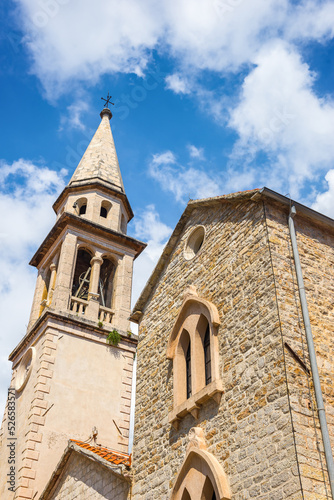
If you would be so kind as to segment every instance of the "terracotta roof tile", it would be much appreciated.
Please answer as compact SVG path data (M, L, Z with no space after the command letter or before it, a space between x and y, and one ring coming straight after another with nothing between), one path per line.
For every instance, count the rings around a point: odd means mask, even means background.
M120 465L131 466L131 455L114 451L104 447L100 446L93 446L87 443L71 439L73 440L69 440L80 447L96 454L107 461L116 465Z

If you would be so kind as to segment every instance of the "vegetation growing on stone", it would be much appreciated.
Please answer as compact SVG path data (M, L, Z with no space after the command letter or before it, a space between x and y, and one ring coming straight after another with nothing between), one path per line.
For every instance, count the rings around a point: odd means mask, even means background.
M113 329L108 335L106 341L109 345L113 345L116 346L119 344L121 337L121 336L117 330L115 329Z

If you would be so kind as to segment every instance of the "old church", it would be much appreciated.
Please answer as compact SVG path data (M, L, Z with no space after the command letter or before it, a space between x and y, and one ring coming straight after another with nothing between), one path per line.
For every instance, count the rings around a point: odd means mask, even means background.
M327 500L333 498L334 390L333 382L334 364L334 220L265 188L189 202L132 312L130 308L133 260L145 249L145 244L127 235L127 224L134 215L125 192L110 126L111 111L104 108L98 128L71 179L54 204L57 221L29 263L38 269L36 288L27 332L8 358L13 362L12 380L0 435L0 498L6 500L21 499L218 500ZM133 452L128 454L133 364L137 355L137 380ZM130 320L139 324L139 336L130 332ZM10 469L9 459L13 447L16 467Z

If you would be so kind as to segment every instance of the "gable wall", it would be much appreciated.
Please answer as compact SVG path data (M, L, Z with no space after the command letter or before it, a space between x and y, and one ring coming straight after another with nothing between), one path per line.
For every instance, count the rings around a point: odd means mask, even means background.
M119 500L128 500L130 492L129 483L116 476L108 469L78 453L72 453L60 478L56 488L47 498L47 500L65 500L77 498L79 499L102 500L116 499Z
M133 461L135 470L134 498L169 498L177 474L185 457L188 431L195 426L203 428L209 450L224 468L230 482L233 499L238 500L254 497L263 500L286 498L301 499L300 487L287 393L284 359L273 276L262 204L247 201L239 203L227 203L215 208L198 208L193 211L164 271L148 302L140 327L138 354L137 390ZM190 285L195 285L199 296L209 300L218 308L221 324L218 330L220 363L219 369L225 390L219 407L212 399L202 406L197 421L189 414L183 418L177 432L168 422L168 413L173 409L173 363L166 358L167 342L182 303L184 290ZM183 256L184 244L191 230L198 224L205 225L206 239L201 250L193 260L186 261Z

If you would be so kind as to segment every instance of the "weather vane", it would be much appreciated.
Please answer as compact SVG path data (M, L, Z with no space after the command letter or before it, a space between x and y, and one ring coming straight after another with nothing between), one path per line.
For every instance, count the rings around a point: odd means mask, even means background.
M108 91L107 99L106 99L102 97L101 96L101 100L105 101L105 107L109 109L109 103L113 105L115 104L113 103L109 100L113 97L109 95L109 93Z

